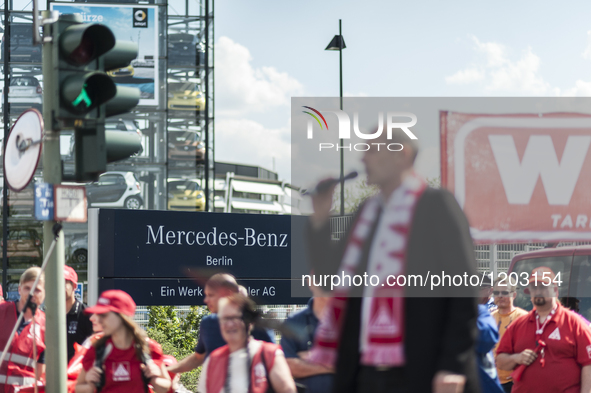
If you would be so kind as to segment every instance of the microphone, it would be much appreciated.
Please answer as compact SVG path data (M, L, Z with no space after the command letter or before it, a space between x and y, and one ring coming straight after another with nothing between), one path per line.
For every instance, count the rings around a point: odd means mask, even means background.
M344 181L356 178L358 175L358 171L353 171L348 174L342 178L332 178L319 182L314 188L303 191L301 195L308 195L312 196L320 194L326 191L331 187Z

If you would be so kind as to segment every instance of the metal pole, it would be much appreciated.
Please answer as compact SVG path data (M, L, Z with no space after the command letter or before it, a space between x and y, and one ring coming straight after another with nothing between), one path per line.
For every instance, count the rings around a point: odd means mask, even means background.
M11 35L10 31L11 27L11 22L9 19L9 7L8 0L4 0L4 13L5 29L3 53L4 83L3 106L4 133L3 144L3 153L5 155L6 143L10 127L10 121L8 103L8 95L7 91L10 79L10 67L9 63ZM8 201L8 184L6 180L6 176L3 176L3 187L2 194L3 198L2 215L2 245L2 287L6 295L8 292L8 258L7 254L8 228L8 216L9 212Z
M204 118L205 138L205 158L204 162L205 176L204 175L205 186L201 188L204 189L205 195L205 211L207 212L214 209L211 208L210 191L209 183L210 179L210 149L209 142L210 138L209 129L210 122L209 121L210 93L209 84L209 33L210 22L209 7L209 0L205 0L205 44L204 65L205 87L204 91L205 99Z
M46 393L62 393L67 391L66 378L67 355L65 321L66 321L65 304L64 257L64 239L61 235L57 241L55 252L50 257L46 274L46 349L45 353L46 375ZM53 117L57 109L58 102L53 97L58 88L54 70L58 65L58 59L53 57L54 53L53 46L59 44L53 41L53 37L57 36L58 23L44 24L44 38L52 37L52 41L43 43L43 78L44 82L43 97L44 138L43 149L43 176L44 182L56 185L61 183L62 177L61 162L59 142L59 131L53 131ZM44 239L51 239L53 235L52 229L56 221L44 221ZM45 18L50 16L48 10L42 13ZM47 242L45 242L45 255L48 255Z
M343 140L341 137L340 142L341 149L340 152L340 176L341 200L340 215L344 217L345 211L345 206L344 169L344 157ZM340 110L343 111L343 88L342 65L342 23L340 18L339 21L339 34L341 37L341 43L339 46L339 60L340 82Z
M490 248L490 264L489 268L493 281L497 276L497 245L498 244L494 243L489 246Z

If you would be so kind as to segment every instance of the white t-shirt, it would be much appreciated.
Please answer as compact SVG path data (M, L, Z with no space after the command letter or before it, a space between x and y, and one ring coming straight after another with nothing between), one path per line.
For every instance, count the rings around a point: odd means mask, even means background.
M229 371L231 376L230 385L231 393L248 393L248 376L246 360L246 349L244 348L231 353L229 354ZM225 393L225 389L223 388L218 392L206 392L207 380L207 373L210 357L209 357L204 361L197 388L197 392L202 393ZM262 342L257 340L251 339L249 342L249 351L251 362L255 353L261 349ZM281 350L277 349L275 356L282 354Z

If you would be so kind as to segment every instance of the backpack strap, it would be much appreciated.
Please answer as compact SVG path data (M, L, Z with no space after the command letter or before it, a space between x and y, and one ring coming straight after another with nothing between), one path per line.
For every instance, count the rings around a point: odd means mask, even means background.
M95 359L94 366L102 370L104 363L105 359L108 357L111 352L113 347L111 343L106 344L106 342L95 347L95 351L96 355ZM100 382L96 385L96 392L98 393L104 386L106 381L104 372L101 372Z
M274 364L275 358L275 354L278 347L277 345L272 343L262 342L261 353L261 360L264 367L267 378L268 387L267 389L267 393L274 393L275 391L272 385L270 378L270 371ZM270 364L270 367L267 366Z

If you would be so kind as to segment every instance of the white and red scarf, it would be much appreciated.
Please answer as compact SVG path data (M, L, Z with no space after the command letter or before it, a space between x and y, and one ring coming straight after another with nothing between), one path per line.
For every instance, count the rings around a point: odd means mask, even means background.
M360 337L361 363L370 366L401 366L405 364L403 339L404 335L404 286L388 285L387 280L388 276L405 274L406 266L406 249L414 208L417 201L426 187L426 182L413 174L406 177L401 185L393 193L385 204L370 250L367 270L368 286L364 287ZM334 296L326 307L317 330L314 345L310 353L309 360L331 367L335 365L342 324L346 312L347 298L352 287L346 282L334 291ZM339 271L339 276L348 275L353 277L361 260L365 244L379 215L381 200L381 194L367 200L355 223L348 240ZM376 286L376 279L370 284L369 278L373 275L380 279Z

